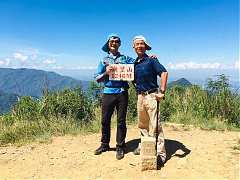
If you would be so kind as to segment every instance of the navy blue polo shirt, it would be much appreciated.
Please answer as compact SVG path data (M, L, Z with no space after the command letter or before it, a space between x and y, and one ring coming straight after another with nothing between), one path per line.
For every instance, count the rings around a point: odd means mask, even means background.
M139 61L140 60L136 59L135 64L135 80L137 92L141 92L142 91L144 92L149 90L154 89L159 87L157 81L157 77L158 75L161 76L162 72L167 72L163 65L161 65L157 59L152 59L145 55L145 57Z

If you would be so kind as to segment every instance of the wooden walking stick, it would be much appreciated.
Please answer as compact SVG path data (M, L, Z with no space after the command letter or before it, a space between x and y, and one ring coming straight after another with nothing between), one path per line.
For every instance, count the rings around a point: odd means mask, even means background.
M157 113L156 111L157 114L156 119L157 117L156 124L156 129L155 133L156 141L155 147L156 151L156 162L157 170L159 170L159 166L158 163L159 165L158 160L157 148L158 140L158 135L159 137L158 127L159 113L159 103L160 103L157 99Z

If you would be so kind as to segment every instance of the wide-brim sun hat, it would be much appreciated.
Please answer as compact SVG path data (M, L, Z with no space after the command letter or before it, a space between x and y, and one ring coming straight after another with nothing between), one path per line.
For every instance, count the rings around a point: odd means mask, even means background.
M140 40L144 41L144 42L146 46L146 50L151 50L152 49L150 45L147 41L145 37L141 35L138 35L134 37L133 40L133 44L134 44L136 40Z
M116 33L111 33L108 37L106 42L102 48L103 51L105 52L109 52L110 51L109 46L109 41L111 38L115 38L113 39L118 38L121 43L121 40L119 36L120 35L114 34Z

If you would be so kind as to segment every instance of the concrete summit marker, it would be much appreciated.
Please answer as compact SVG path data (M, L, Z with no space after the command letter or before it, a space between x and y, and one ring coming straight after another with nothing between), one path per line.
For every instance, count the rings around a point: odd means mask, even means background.
M156 141L154 137L142 137L141 140L141 153L140 151L141 159L141 169L142 171L147 170L156 170L157 168L157 163L156 152L155 145Z

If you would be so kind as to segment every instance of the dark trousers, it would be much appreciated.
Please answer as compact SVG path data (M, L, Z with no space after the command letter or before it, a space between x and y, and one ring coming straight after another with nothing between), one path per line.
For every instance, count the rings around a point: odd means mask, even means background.
M126 125L126 118L128 102L128 93L129 92L125 91L119 94L103 94L102 105L102 136L101 141L103 145L108 145L110 141L111 129L111 118L115 108L116 108L117 112L117 133L116 138L117 146L115 147L123 147L125 144L125 139L127 130Z

